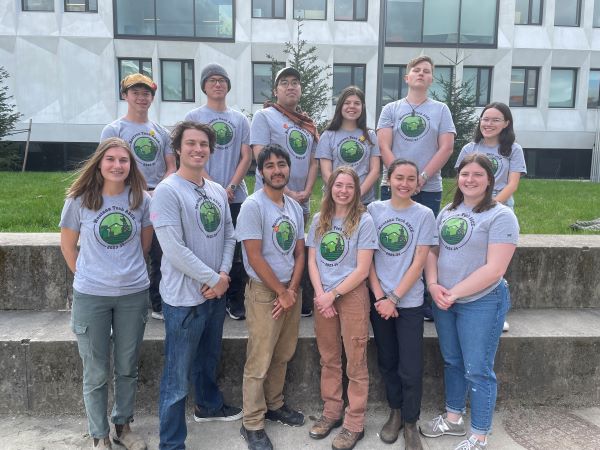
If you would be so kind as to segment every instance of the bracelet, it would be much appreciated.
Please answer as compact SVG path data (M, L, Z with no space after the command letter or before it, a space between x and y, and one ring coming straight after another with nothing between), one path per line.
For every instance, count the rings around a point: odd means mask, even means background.
M397 306L398 304L401 300L401 298L392 291L391 291L387 293L387 299L391 301Z
M376 299L376 302L378 302L387 298L386 294L385 296L384 294L383 296Z

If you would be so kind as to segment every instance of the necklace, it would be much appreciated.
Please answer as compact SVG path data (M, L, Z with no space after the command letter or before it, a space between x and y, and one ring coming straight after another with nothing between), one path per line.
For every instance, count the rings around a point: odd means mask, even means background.
M425 103L428 99L429 98L427 98L417 105L413 107L413 105L408 101L406 97L403 100L408 104L412 111L411 113L411 117L415 117L417 109Z

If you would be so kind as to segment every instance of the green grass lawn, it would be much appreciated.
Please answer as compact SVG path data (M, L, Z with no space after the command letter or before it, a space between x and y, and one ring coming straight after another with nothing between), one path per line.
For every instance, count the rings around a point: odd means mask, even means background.
M590 220L600 217L600 185L584 181L523 179L515 198L517 214L523 234L575 234L582 233L570 230L569 225L577 220ZM39 172L24 173L10 172L0 172L0 232L59 232L58 224L63 203L65 190L73 180L72 173L66 172L43 173ZM320 203L322 182L319 177L311 201L311 213L317 212ZM444 180L444 188L445 192L443 204L447 203L453 194L454 184L453 180ZM253 189L254 181L252 177L245 178L251 193Z

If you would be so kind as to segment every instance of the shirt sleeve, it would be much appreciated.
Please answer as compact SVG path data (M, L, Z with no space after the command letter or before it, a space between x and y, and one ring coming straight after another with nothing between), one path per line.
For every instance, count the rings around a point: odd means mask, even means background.
M270 130L268 122L264 112L258 111L253 117L252 122L250 128L250 145L267 145L271 142Z
M376 156L381 156L381 155L376 134L373 130L368 130L368 134L371 142L372 142L370 151L370 155L371 157Z
M510 161L509 172L518 172L523 174L527 174L526 164L522 147L518 144L514 143L512 147L512 153L511 151Z
M308 233L307 232L306 246L311 247L316 247L316 240L315 238L316 228L318 224L319 218L319 213L318 213L313 216L313 218Z
M260 208L257 202L253 199L248 199L243 202L238 216L236 234L237 241L241 242L245 240L263 239L262 226L262 217L260 213Z
M316 152L316 158L320 159L324 159L333 160L333 151L331 145L332 132L326 130L322 135L317 145Z
M222 262L219 270L226 273L230 272L234 255L235 245L236 242L235 237L235 232L232 220L230 209L228 206L228 202L227 195L224 189L221 189L224 203L225 205L225 217L224 240L224 245Z
M517 219L511 209L502 205L495 206L501 208L497 214L492 219L489 230L488 244L501 243L517 244L519 233L519 227Z
M379 248L376 230L373 219L370 214L364 213L361 218L359 225L358 233L358 249L371 249L375 250Z
M442 108L440 121L440 125L439 129L438 134L451 133L456 135L456 131L455 127L450 110L446 104L442 104Z
M65 201L61 214L61 218L59 223L59 227L64 228L68 228L74 231L79 232L81 227L81 202L82 201L68 197Z
M165 156L171 154L173 154L173 150L171 146L171 139L169 131L165 128L159 125L159 129L162 137L163 147L163 151Z
M466 144L461 150L457 158L454 168L457 169L459 165L464 158L464 157L473 152L474 144L473 142Z
M436 229L436 222L435 217L432 211L428 207L423 215L421 223L419 229L417 240L417 245L438 245L438 239Z
M119 137L117 127L113 124L107 124L103 129L101 133L100 140L102 141L108 138L113 137Z
M150 220L150 205L151 199L150 195L146 192L144 190L144 196L143 201L141 206L142 208L142 218L141 222L142 224L142 228L145 228L152 225L151 221Z
M392 102L385 105L382 111L377 125L377 129L386 128L393 128L395 124L394 123L394 106L396 102Z
M241 144L249 144L250 140L250 127L249 123L248 118L241 113L240 112L241 116L240 120L241 132Z

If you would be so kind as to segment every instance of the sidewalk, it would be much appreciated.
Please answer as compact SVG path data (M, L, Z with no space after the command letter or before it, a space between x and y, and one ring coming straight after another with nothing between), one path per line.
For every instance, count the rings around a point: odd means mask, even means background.
M489 450L551 450L555 449L584 450L600 449L600 407L571 410L545 407L537 409L502 410L496 413L494 420L494 430L490 440ZM24 416L0 416L0 433L3 437L1 448L5 450L53 450L90 449L91 444L87 434L87 423L85 417L77 416L38 417ZM220 422L197 424L188 416L188 431L187 448L191 450L208 449L246 450L246 444L239 435L240 421L226 423ZM330 449L334 434L321 441L311 440L308 435L311 421L307 416L307 423L301 428L292 428L268 422L266 429L276 450L299 449ZM383 410L370 410L367 418L365 438L356 445L356 450L405 449L402 437L394 445L385 445L376 434L387 417L387 412ZM136 417L133 427L145 437L149 449L158 449L158 419L154 416ZM423 438L424 448L431 450L452 450L461 439L457 437L442 437L435 439ZM433 417L433 411L422 411L423 420ZM114 450L124 449L124 447L113 445ZM318 414L316 410L308 414Z

